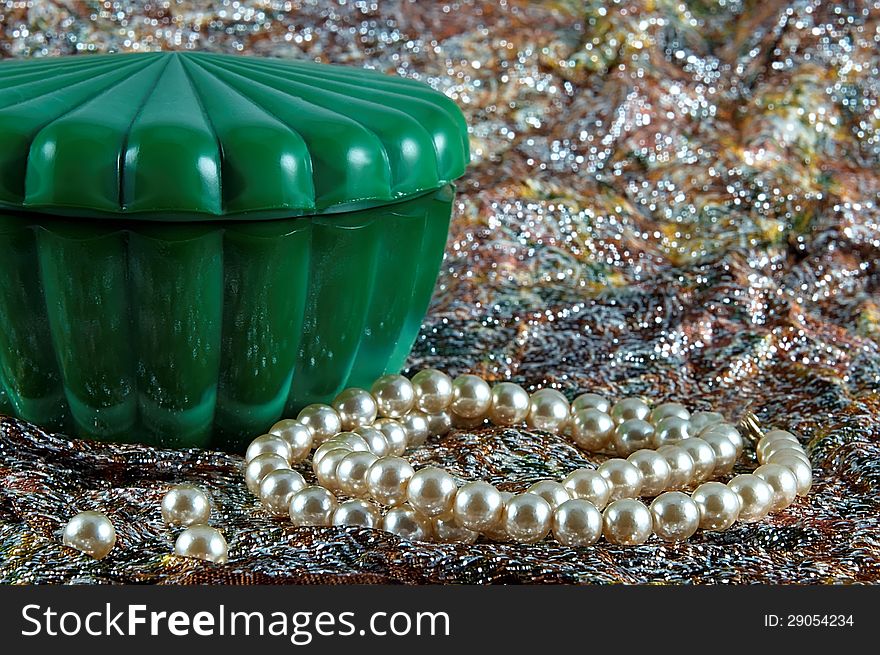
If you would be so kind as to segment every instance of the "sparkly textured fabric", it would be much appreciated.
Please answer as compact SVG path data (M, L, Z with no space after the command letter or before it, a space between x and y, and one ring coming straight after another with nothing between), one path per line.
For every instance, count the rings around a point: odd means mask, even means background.
M463 180L437 293L410 361L411 372L425 366L562 389L569 397L587 389L614 396L639 394L739 416L747 405L765 425L794 430L811 452L815 481L811 495L763 521L718 533L701 533L680 546L649 542L641 547L478 544L470 546L406 543L382 532L348 528L298 529L265 516L240 482L241 458L232 455L70 441L9 419L0 419L0 582L337 582L474 583L497 582L863 582L880 580L880 197L880 2L601 2L588 0L459 2L241 2L7 2L0 4L0 50L4 56L188 47L350 63L423 79L457 100L472 125L473 164ZM510 490L600 459L580 452L560 438L516 429L488 428L452 434L414 452L415 462L442 464L459 476L484 478ZM216 504L213 520L230 542L229 565L220 567L170 556L175 533L161 525L159 502L167 483L187 480L207 487ZM110 556L98 563L59 545L59 529L72 514L86 508L108 512L120 536ZM737 470L755 465L749 450Z

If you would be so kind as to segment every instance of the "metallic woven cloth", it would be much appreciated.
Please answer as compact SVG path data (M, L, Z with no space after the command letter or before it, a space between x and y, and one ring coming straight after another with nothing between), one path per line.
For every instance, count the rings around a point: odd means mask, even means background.
M460 102L472 127L473 165L462 183L441 280L409 365L517 381L531 388L553 385L571 397L587 389L616 397L633 393L739 416L749 407L766 427L784 427L798 433L813 459L815 483L810 495L762 522L698 536L678 546L651 541L641 547L478 544L469 546L408 543L382 532L349 528L299 529L265 516L240 482L241 457L213 452L160 450L71 440L10 419L0 419L0 582L272 583L276 582L519 583L630 583L877 582L880 576L880 110L880 4L873 2L748 2L438 1L240 2L0 2L0 53L18 57L90 51L196 48L349 63L425 80ZM485 428L433 440L413 457L514 490L597 460L559 438L517 429ZM171 556L174 533L161 523L158 501L169 483L186 480L205 486L217 504L213 520L230 542L230 564L217 566ZM97 562L60 545L58 532L68 518L84 508L105 510L118 529L118 544L109 557ZM749 451L737 470L755 466Z

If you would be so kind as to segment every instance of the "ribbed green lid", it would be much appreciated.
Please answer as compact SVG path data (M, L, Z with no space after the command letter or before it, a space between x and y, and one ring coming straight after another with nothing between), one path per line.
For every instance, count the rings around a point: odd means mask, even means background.
M452 100L421 83L355 68L296 61L189 52L83 56L0 62L0 207L52 214L87 216L125 216L148 220L199 220L251 216L265 218L336 212L379 206L437 188L462 175L469 159L466 127L463 116Z

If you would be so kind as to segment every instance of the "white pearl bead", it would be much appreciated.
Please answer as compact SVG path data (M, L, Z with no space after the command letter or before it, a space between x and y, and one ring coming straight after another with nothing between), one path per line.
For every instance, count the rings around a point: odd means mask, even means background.
M373 424L377 416L378 408L376 401L369 392L363 389L354 387L346 389L339 393L333 401L332 406L339 416L343 430L352 430L360 426Z
M294 494L306 486L305 480L298 472L288 469L281 469L271 472L265 476L260 484L260 500L267 513L276 517L285 517L289 515L290 500Z
M577 498L566 501L558 506L554 513L551 527L555 539L563 545L574 547L591 545L597 542L602 533L603 527L603 517L598 508L588 500Z
M610 543L620 545L639 545L648 540L652 532L652 514L644 504L637 500L630 498L624 498L613 501L605 510L603 514L603 532L606 538Z
M762 519L769 513L773 500L773 490L768 483L761 478L753 474L741 474L733 478L727 485L740 499L741 507L738 520L747 523L758 521Z
M366 443L370 452L380 457L393 454L390 451L390 446L385 435L380 429L370 426L361 426L356 429L356 433L360 435Z
M541 497L550 504L551 508L554 509L567 500L571 499L571 496L564 485L554 480L541 480L530 485L525 493L530 493Z
M789 432L780 430L772 430L765 434L759 441L756 448L756 453L760 462L765 457L765 450L771 447L771 445L779 441L783 441L796 446L800 446L799 439Z
M786 447L775 450L761 460L761 463L778 463L778 460L792 457L798 459L809 466L811 466L811 462L803 449L799 447Z
M433 533L436 540L441 543L453 543L472 544L478 539L479 533L457 525L453 519L446 520L437 518L433 520Z
M662 419L656 424L654 434L651 442L654 447L658 448L664 445L674 444L691 436L690 422L686 419L676 416L669 416Z
M217 564L225 564L228 559L228 545L221 532L215 528L207 525L192 525L183 531L176 540L174 550L176 556L199 559Z
M407 498L407 484L414 474L413 468L406 459L392 456L377 459L370 467L367 473L367 484L371 498L384 505L395 506L404 503Z
M692 493L692 500L697 504L700 514L700 529L710 531L722 531L727 529L737 520L741 507L739 496L726 485L719 482L704 482Z
M336 490L340 487L337 475L337 469L342 460L352 452L349 448L336 448L326 453L319 462L313 464L313 468L318 484L330 490Z
M628 456L627 461L639 469L642 475L642 483L640 494L644 496L656 496L667 489L671 478L671 469L664 456L652 450L642 449Z
M692 458L694 465L693 482L699 482L706 479L715 470L715 451L708 443L700 438L693 437L677 443L676 445L686 451Z
M655 425L665 418L672 417L678 417L687 421L690 417L690 413L682 404L675 402L665 402L655 407L651 412L649 416L649 421Z
M628 419L619 424L615 430L612 437L612 442L616 454L624 458L638 450L649 448L651 444L654 433L654 427L645 420L635 418L633 419Z
M611 408L611 404L607 399L600 395L593 393L584 393L575 398L571 405L571 409L572 413L587 409L594 409L607 414Z
M510 538L506 531L505 524L503 520L504 512L507 503L513 498L514 494L508 491L499 491L501 499L501 507L497 521L488 527L480 531L486 538L499 543L508 542Z
M407 504L390 509L384 516L382 522L382 529L403 539L414 541L430 541L432 526L430 520L420 514Z
M165 494L161 502L161 514L164 522L169 525L176 526L184 526L207 523L211 512L211 502L206 492L197 486L190 484L179 484L170 488Z
M735 460L739 458L743 451L744 447L744 441L742 435L736 427L730 424L724 423L719 423L707 427L700 433L700 437L706 440L705 436L717 434L724 436L731 442L735 449Z
M337 506L337 500L331 492L321 486L307 486L294 494L290 501L289 514L293 525L298 527L313 526L329 526L332 516Z
M506 504L504 511L503 519L506 532L512 540L521 543L534 543L543 539L549 533L554 508L543 498L530 492L513 496Z
M792 471L786 467L779 464L765 464L755 469L754 474L767 482L773 490L773 500L771 506L771 511L776 511L787 508L794 500L797 494L797 479Z
M329 439L338 433L342 430L341 419L335 410L329 405L315 403L307 406L297 415L297 420L311 429L313 434L313 444L318 445Z
M797 481L797 494L803 496L807 495L812 485L812 469L810 464L805 462L796 456L781 456L774 459L773 463L781 465L786 467L794 474Z
M715 465L713 472L715 476L725 475L731 471L737 459L737 451L735 445L723 434L719 432L703 432L700 438L711 446L715 456Z
M724 421L723 415L717 412L707 411L698 411L691 414L689 421L693 434L698 435L706 426L716 423L720 423Z
M602 463L597 470L611 487L610 500L614 500L637 497L640 493L642 485L642 474L640 470L626 460L618 458L613 458Z
M573 499L581 499L586 500L593 504L598 510L602 510L608 503L611 493L611 486L597 470L581 468L571 472L563 481L563 485Z
M485 417L491 404L492 396L490 386L478 376L469 374L457 376L453 382L453 395L450 407L452 413L465 418L474 418Z
M650 413L650 407L640 398L631 397L623 399L614 404L611 410L610 414L617 424L632 419L637 419L646 420Z
M668 485L668 489L682 489L690 484L695 474L695 467L693 458L682 448L676 445L665 445L659 447L656 452L665 458L670 467L670 477Z
M400 422L395 420L382 418L373 423L373 427L382 431L385 436L389 446L389 455L401 456L407 448L407 437L406 430Z
M585 408L574 413L570 422L570 431L572 440L582 449L593 452L601 450L608 445L616 426L612 418L606 413L594 408Z
M351 451L360 452L371 452L370 448L365 438L358 434L353 432L341 432L330 439L322 443L315 451L312 457L313 467L318 464L325 455L329 452L336 449L341 448Z
M102 559L107 556L116 543L116 533L114 527L108 517L101 512L93 511L85 511L77 514L67 523L62 532L62 543L66 546L73 548L90 556L95 559Z
M407 436L407 445L412 448L419 447L425 443L429 435L429 428L427 415L417 410L413 410L398 420L403 427Z
M427 414L426 417L428 428L429 436L445 436L452 428L452 416L450 412L446 411L433 414Z
M409 481L407 488L407 499L410 505L418 512L430 518L441 517L451 517L453 504L457 490L456 480L445 470L435 467L425 467L415 472Z
M340 461L336 468L336 476L339 489L345 494L356 497L364 497L370 494L367 482L367 474L370 467L378 458L375 454L368 452L351 452Z
M687 494L676 491L662 493L655 498L650 507L653 523L653 531L662 540L672 542L685 540L694 534L700 525L700 514L698 506Z
M453 399L453 386L452 379L444 373L435 369L426 369L417 373L412 379L415 396L415 405L420 411L430 414L446 411Z
M523 422L528 415L530 407L530 398L528 393L519 385L509 382L502 382L493 386L491 394L491 403L488 413L489 420L497 426L512 426Z
M377 379L370 391L377 404L379 416L396 418L404 415L414 407L415 401L415 390L410 380L401 375L386 375Z
M357 499L346 501L340 504L333 513L331 521L332 525L341 526L358 526L366 528L373 528L379 525L381 521L381 516L378 508L372 503L362 500Z
M499 521L504 505L501 493L491 484L481 481L467 482L459 488L456 494L453 506L454 516L457 523L462 526L475 531L483 531L490 528Z
M764 445L758 454L758 459L763 463L768 462L774 454L786 451L795 451L800 453L804 453L803 449L800 445L785 439L777 439Z
M526 420L528 426L533 429L556 433L569 418L569 403L564 395L553 389L542 389L531 394L529 410Z
M313 443L313 433L311 428L298 421L289 419L285 419L276 423L269 429L269 433L280 437L287 443L290 450L290 456L289 461L293 463L303 461L308 455L311 450Z
M289 462L278 454L266 453L257 456L245 465L244 477L248 490L255 496L259 496L259 486L265 476L269 473L275 470L289 468Z
M282 457L289 462L291 457L291 451L289 446L285 440L278 436L270 434L264 434L254 439L249 445L244 458L247 463L259 455L269 453L276 454Z

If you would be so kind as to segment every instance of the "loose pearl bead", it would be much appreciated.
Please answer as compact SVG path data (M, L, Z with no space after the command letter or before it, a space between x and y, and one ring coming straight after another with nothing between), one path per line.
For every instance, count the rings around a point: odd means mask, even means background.
M211 502L207 494L200 488L191 484L179 484L170 488L163 497L161 504L161 514L164 522L169 525L180 525L184 526L207 523L211 512Z
M357 433L351 432L342 432L321 444L315 451L312 458L313 466L319 463L324 456L329 452L336 449L341 448L352 451L361 452L370 452L370 448L365 438Z
M501 493L491 484L481 481L467 482L458 489L453 506L454 516L457 523L462 526L475 531L483 531L490 528L499 521L504 506Z
M260 484L260 500L267 513L276 517L284 517L289 515L290 500L294 494L306 486L305 480L298 472L288 469L279 469L266 475ZM201 523L207 522L207 518Z
M294 494L290 501L289 512L293 525L298 527L313 526L329 526L332 516L337 506L337 500L331 492L321 486L307 486Z
M572 440L580 447L588 451L599 451L607 446L615 429L615 424L612 418L607 414L598 409L588 408L577 411L572 417L570 423L570 431Z
M411 381L413 385L415 396L415 405L420 411L430 414L445 411L451 403L453 398L453 392L452 379L444 373L435 369L427 369L421 371L414 376Z
M613 406L610 413L615 422L619 424L627 420L634 419L644 420L650 415L650 408L644 401L639 398L632 397L621 400Z
M717 482L707 482L700 485L692 494L692 500L697 504L700 514L700 529L714 531L722 531L727 529L736 521L740 511L741 503L738 495L724 484Z
M720 423L724 421L723 415L717 412L707 411L698 411L691 414L689 421L694 435L698 435L704 428L711 424Z
M373 528L380 524L381 518L378 508L373 504L363 500L349 500L339 504L333 513L331 521L332 525L341 526L358 526L366 528Z
M453 504L457 490L457 485L454 477L444 470L436 467L425 467L414 473L409 482L407 489L407 498L410 505L417 511L430 518L451 516Z
M631 498L624 498L613 501L605 510L603 514L603 531L606 539L612 544L625 545L638 545L644 543L650 536L652 532L652 514L645 505L639 501Z
M564 395L553 389L542 389L533 393L530 398L529 412L526 421L530 428L554 433L559 431L563 423L567 421L569 414L569 404Z
M378 407L375 399L366 390L352 387L344 390L338 394L332 403L333 408L339 415L343 430L352 430L357 427L372 424L377 417Z
M313 468L318 484L330 490L335 490L339 488L339 484L337 474L337 469L342 460L352 452L349 448L336 448L328 452L316 463L313 462Z
M417 410L413 410L398 420L403 427L407 436L407 443L408 447L417 447L423 445L426 441L429 435L429 428L427 419L427 415Z
M597 542L602 533L603 525L603 517L598 508L588 500L578 498L567 501L558 506L554 513L551 527L555 539L563 545L575 547L591 545Z
M754 474L762 479L769 484L773 491L773 498L771 506L771 511L776 511L787 508L794 500L797 494L797 479L793 472L788 468L779 464L765 464L755 469Z
M389 510L384 517L382 523L382 529L404 539L412 541L426 541L430 539L432 526L429 520L407 505L403 505Z
M73 548L90 556L95 559L102 559L109 553L116 543L116 532L109 518L101 512L93 511L85 511L77 514L66 524L62 534L62 543L66 546Z
M615 458L608 460L600 465L597 470L605 479L611 488L610 500L614 500L637 497L640 493L642 484L642 474L640 470L624 459Z
M626 460L640 470L642 477L642 483L640 494L646 496L656 496L667 489L671 476L671 469L664 456L652 450L642 449L630 455Z
M426 418L428 425L429 436L445 436L452 428L452 417L449 411L443 411L433 414L427 414Z
M732 470L737 458L737 451L735 446L724 434L717 432L702 433L701 439L710 445L715 455L715 466L713 470L714 475L718 476L727 474Z
M563 484L571 497L586 500L593 504L598 510L602 510L608 503L611 493L611 486L597 470L581 468L572 472L564 479Z
M641 419L627 419L618 425L613 434L612 441L616 453L623 458L639 450L648 448L651 444L654 433L654 427L649 423Z
M373 427L382 431L385 436L389 446L389 454L399 456L403 454L407 447L407 434L405 429L399 421L382 418L373 423Z
M312 404L305 407L297 416L297 420L311 429L313 434L313 440L314 444L319 445L334 436L342 430L342 426L340 417L334 409L328 405L322 404Z
M370 467L367 473L367 485L372 498L383 505L395 506L404 503L407 497L407 484L414 474L414 470L407 460L392 456L377 459Z
M302 461L308 456L313 444L313 436L312 429L300 422L295 420L286 419L276 423L269 429L269 433L280 437L287 443L290 450L290 463Z
M198 559L218 564L225 564L228 559L228 545L221 532L209 525L194 525L185 529L176 539L174 551L177 556Z
M367 496L369 492L367 481L367 473L370 467L378 458L375 454L368 452L351 452L342 459L337 466L336 471L337 482L341 491L349 496L362 497Z
M795 446L800 446L798 439L792 434L788 432L780 430L774 430L765 434L759 441L756 448L756 453L759 461L765 457L765 450L769 448L773 444L778 441L783 441L791 444Z
M453 382L453 399L450 407L453 413L465 418L473 418L484 417L488 411L492 400L491 388L486 382L477 376L469 374L465 374L457 377Z
M758 521L762 519L769 513L773 499L773 489L761 478L753 474L741 474L733 478L727 485L739 497L741 505L738 520L747 523Z
M454 520L434 519L433 524L433 533L437 541L441 543L456 543L471 544L475 542L479 536L479 533L457 525Z
M807 463L795 456L788 456L786 457L777 457L772 463L781 465L786 467L794 474L797 481L797 494L803 496L807 494L812 484L812 471L811 464Z
M491 394L491 403L488 413L489 421L498 426L512 426L523 422L528 415L530 407L530 398L528 393L519 385L509 382L502 382L493 386Z
M680 489L689 485L694 476L695 470L694 459L682 448L675 445L665 445L659 447L656 452L665 458L670 467L670 477L668 485L668 489Z
M670 416L660 420L656 425L652 441L652 445L658 448L664 445L674 444L691 436L691 431L690 422L686 419L676 416Z
M275 470L289 468L289 462L279 455L269 453L265 453L256 457L246 464L244 474L246 485L250 492L255 496L259 496L259 486L265 476L269 473Z
M264 434L254 439L247 448L244 461L248 462L255 458L256 456L267 453L277 454L289 462L291 457L291 451L289 446L285 440L278 436L270 434Z
M587 409L595 409L606 414L611 410L611 405L609 401L600 395L592 393L584 393L575 398L571 405L571 409L572 413Z
M563 484L553 480L542 480L532 484L525 492L530 493L541 497L550 504L551 508L554 509L571 498L570 494Z
M530 493L514 495L506 504L503 519L506 532L512 540L521 543L534 543L546 537L550 530L553 513L553 508L543 497Z
M401 375L386 375L377 379L370 391L376 402L379 416L394 418L402 416L411 410L415 403L415 390L410 380Z
M676 491L672 491L661 494L655 498L650 507L653 521L653 531L661 540L673 542L685 540L693 535L699 527L700 521L700 514L698 506L687 494Z
M672 417L678 417L687 421L690 417L690 413L682 404L674 402L667 402L656 406L651 412L649 416L649 420L652 424L656 425L665 418Z
M706 479L715 469L715 450L705 441L700 438L693 437L677 443L676 445L686 451L692 458L694 465L694 470L692 481L699 482Z
M390 451L390 446L387 439L382 431L376 428L367 426L356 427L356 432L365 440L370 452L380 457L393 454Z
M735 459L739 458L743 451L744 445L744 441L742 436L735 426L725 423L719 423L707 427L700 433L700 437L706 440L705 435L715 434L719 434L727 438L733 445L736 452Z

